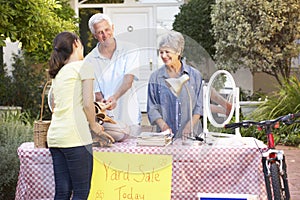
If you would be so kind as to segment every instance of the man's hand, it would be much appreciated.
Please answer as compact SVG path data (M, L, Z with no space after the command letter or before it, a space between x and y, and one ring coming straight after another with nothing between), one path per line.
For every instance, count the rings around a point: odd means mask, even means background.
M110 105L111 106L107 107L107 110L114 110L112 109L116 108L117 104L117 99L113 96L112 96L108 98L104 103L108 105L109 103Z

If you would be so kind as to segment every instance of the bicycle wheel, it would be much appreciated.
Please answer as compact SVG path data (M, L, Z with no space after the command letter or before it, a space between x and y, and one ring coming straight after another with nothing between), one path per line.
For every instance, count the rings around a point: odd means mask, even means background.
M283 183L284 189L283 187L284 195L284 199L286 200L290 200L290 195L288 183L287 170L287 166L285 160L285 155L283 158L283 173L281 177L282 177Z
M267 195L268 200L272 200L272 196L271 187L270 181L268 173L268 169L266 163L266 157L262 157L262 162L264 177L266 189Z
M272 183L273 194L274 200L284 200L282 192L281 181L279 172L279 168L277 164L278 163L272 163L270 167L270 168Z

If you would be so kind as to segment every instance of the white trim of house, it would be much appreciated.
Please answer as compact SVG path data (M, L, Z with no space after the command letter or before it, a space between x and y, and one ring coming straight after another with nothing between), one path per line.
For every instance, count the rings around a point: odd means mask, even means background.
M138 1L132 0L124 0L124 3L103 4L90 4L89 5L88 0L84 0L79 2L79 0L70 0L70 5L74 8L77 18L79 15L79 9L82 8L100 8L125 6L128 7L136 7L151 6L154 8L161 7L178 6L178 7L184 3L184 0L142 0Z

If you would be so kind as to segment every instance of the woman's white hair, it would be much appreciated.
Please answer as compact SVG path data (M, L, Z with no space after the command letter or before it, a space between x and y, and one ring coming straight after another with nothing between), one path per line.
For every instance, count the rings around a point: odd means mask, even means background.
M160 48L164 47L169 48L173 50L181 55L182 55L184 49L184 45L185 43L183 35L181 33L174 31L169 31L161 36L160 37L159 48Z
M88 25L90 30L92 34L96 34L95 33L94 25L104 20L106 20L110 26L112 26L112 22L110 18L106 14L100 13L96 13L98 14L94 14L89 20Z

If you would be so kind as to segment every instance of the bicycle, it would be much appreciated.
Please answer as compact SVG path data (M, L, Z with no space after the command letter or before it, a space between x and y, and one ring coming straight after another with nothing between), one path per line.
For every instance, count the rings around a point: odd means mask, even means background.
M278 128L281 122L286 125L290 125L297 122L300 122L297 118L300 117L300 113L295 114L289 114L281 116L275 119L260 121L245 120L240 122L234 123L225 124L224 128L228 128L232 129L239 128L248 128L251 126L256 126L259 131L265 131L267 138L267 148L263 153L261 150L262 156L262 163L265 182L268 200L290 200L290 195L288 183L287 171L287 167L283 150L279 150L275 149L275 145L273 133L273 129Z

